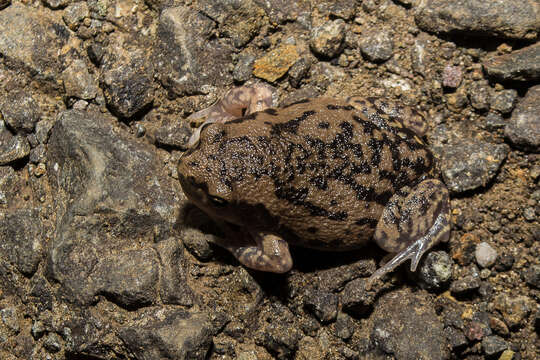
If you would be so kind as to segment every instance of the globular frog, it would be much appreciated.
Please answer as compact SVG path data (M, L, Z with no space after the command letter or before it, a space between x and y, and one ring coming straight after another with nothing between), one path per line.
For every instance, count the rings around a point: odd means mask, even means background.
M214 106L195 114L191 118L208 118L190 140L190 148L181 158L178 171L182 187L189 199L224 227L228 238L220 240L220 245L231 251L241 264L257 270L282 273L291 269L292 261L287 244L330 251L345 251L356 249L373 240L383 249L396 255L370 277L367 285L405 261L411 258L411 271L415 270L422 255L437 242L447 240L449 235L449 200L447 188L437 178L433 156L421 138L425 130L423 118L410 108L394 105L380 99L353 97L342 101L322 98L299 102L282 108L271 108L271 93L265 86L235 88Z

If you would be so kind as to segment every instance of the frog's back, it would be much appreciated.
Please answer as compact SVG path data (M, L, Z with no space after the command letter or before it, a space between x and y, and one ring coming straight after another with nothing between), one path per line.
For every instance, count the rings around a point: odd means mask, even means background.
M331 99L318 99L295 104L281 109L270 109L228 122L215 137L216 148L212 151L218 159L223 156L220 180L224 185L235 188L234 192L239 197L237 201L256 209L256 216L268 216L278 221L277 225L288 234L290 242L309 247L338 250L357 248L370 239L384 207L392 195L404 186L413 185L433 170L433 160L430 152L414 132L404 128L401 122L381 114L370 116L349 104Z

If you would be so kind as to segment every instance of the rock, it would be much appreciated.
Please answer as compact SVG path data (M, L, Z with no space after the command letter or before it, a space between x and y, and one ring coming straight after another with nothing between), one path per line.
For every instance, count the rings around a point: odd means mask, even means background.
M203 261L208 261L212 257L214 253L209 243L209 239L211 235L204 234L200 231L196 229L190 228L186 228L181 231L180 237L183 243L189 251L191 253L197 258Z
M44 4L51 8L52 9L57 9L65 7L73 0L43 0Z
M492 79L498 81L537 81L540 77L540 43L536 43L536 44L514 51L509 54L501 55L488 58L483 62L483 67L488 76Z
M339 312L336 319L335 328L335 335L344 340L351 338L355 330L355 326L354 322L351 317L344 313Z
M457 66L446 65L443 71L443 86L447 87L448 88L454 88L452 89L458 88L461 83L463 76L463 72L461 67Z
M57 213L57 223L56 234L50 242L49 259L50 276L60 284L61 291L71 301L81 304L92 302L96 294L104 294L123 306L132 307L155 302L157 295L156 286L159 269L159 262L154 251L149 249L155 241L169 238L182 204L178 184L172 183L165 173L151 146L137 141L112 127L112 121L97 113L69 110L60 114L49 139L48 173L50 184L54 190ZM140 244L139 250L133 250L134 243Z
M289 70L288 74L289 76L289 82L293 88L299 88L303 79L304 79L309 72L310 66L311 66L311 62L305 58L300 58Z
M310 2L303 0L296 1L280 0L254 0L254 2L260 6L266 13L272 23L282 24L288 21L299 21L306 16L310 17L309 7Z
M524 278L527 283L528 284L535 288L540 289L540 265L535 264L531 264L524 272Z
M150 107L154 98L153 69L153 62L148 61L148 51L144 49L135 47L128 47L124 44L124 40L119 35L119 38L112 37L111 45L103 59L102 72L102 83L103 93L108 106L113 114L124 119L128 119L141 114Z
M20 330L20 326L16 308L14 307L8 307L0 310L0 317L2 321L3 324L8 328L11 333L15 334L19 332Z
M427 288L434 289L438 289L445 285L450 280L452 273L453 261L447 253L443 251L435 251L429 253L421 263L418 274L422 285Z
M443 330L443 326L436 314L427 296L421 293L413 294L408 290L400 290L385 294L378 300L373 313L369 319L370 339L372 346L386 354L399 359L416 359L420 358L431 359L448 359L447 341Z
M482 338L482 348L485 354L489 357L497 355L501 353L508 348L507 342L500 337L495 335L490 336Z
M204 0L199 2L199 7L204 14L218 23L220 32L225 36L230 37L235 47L240 48L244 46L258 34L260 29L263 24L264 15L264 11L251 0L234 1L226 0Z
M25 275L29 276L35 273L41 260L42 260L44 251L44 230L39 215L39 209L21 209L7 213L0 213L0 257L15 265L19 271Z
M482 242L478 244L477 243L475 253L476 261L480 266L484 268L488 268L492 266L495 262L497 258L498 254L496 250L492 248L487 242Z
M291 324L275 321L267 326L262 334L260 340L256 341L259 345L263 346L278 359L288 359L292 358L298 347L298 343L301 338L300 332Z
M255 61L253 69L253 75L270 82L275 81L285 75L292 65L298 60L299 56L295 45L285 44L273 50Z
M509 114L513 110L517 97L517 91L513 89L505 90L496 93L492 96L491 101L491 109L498 111L503 114Z
M514 359L514 356L515 352L511 350L506 350L505 349L499 358L499 360L510 360Z
M52 353L56 353L60 351L62 347L61 342L61 338L55 333L50 333L46 338L43 344L44 348L48 350L48 351Z
M238 58L236 65L233 71L233 77L235 81L240 82L244 82L250 79L253 69L253 65L255 61L255 56L251 54L241 54Z
M114 254L108 254L99 259L88 280L94 286L92 290L96 294L102 294L116 303L127 308L135 308L153 304L157 297L157 290L159 275L158 260L154 251L150 249L142 250L127 250Z
M19 183L18 178L15 172L12 167L6 166L0 166L0 208L7 208L14 201L17 191Z
M499 129L503 129L506 125L506 121L505 120L499 113L495 112L490 112L486 115L485 122L485 128L490 131L494 131Z
M392 32L385 30L380 30L367 33L361 37L360 44L360 49L364 57L369 61L375 63L380 63L385 61L391 58L393 54L393 47Z
M362 280L358 280L359 277L366 277L372 274L377 269L373 260L360 260L351 264L334 267L327 270L318 271L318 283L319 287L322 291L333 292L343 289L344 286L354 286L349 284L350 282L355 281L357 286L363 289Z
M466 295L476 290L480 287L480 281L477 276L469 275L459 279L452 282L450 286L450 290L452 294L460 296Z
M474 142L468 141L463 141L462 143L445 145L444 150L438 149L433 150L440 152L441 160L440 164L444 181L450 191L455 193L459 193L485 186L494 178L500 166L507 156L509 149L505 144L494 144L478 141Z
M194 295L191 289L187 283L186 274L186 261L184 258L184 248L180 242L174 238L170 238L160 242L155 246L162 266L162 270L160 274L160 285L161 283L160 297L164 304L175 304L187 306L193 305Z
M314 314L321 323L327 323L332 322L336 319L338 310L338 299L337 295L331 293L318 291L319 290L312 290L308 295L304 303L305 307Z
M465 336L462 331L450 326L444 328L444 332L447 340L450 346L454 351L458 351L467 345L468 342L466 337Z
M343 309L343 311L357 317L365 316L372 309L374 301L374 295L366 291L365 286L365 279L356 279L351 281L346 285L344 290L341 295L341 302Z
M7 126L15 132L25 134L33 132L36 124L40 120L41 114L39 106L32 96L28 93L24 91L15 91L7 93L5 98L0 106L0 111Z
M63 19L66 24L71 30L76 31L81 23L90 16L89 8L86 2L82 1L80 2L76 2L69 5L65 10L63 14Z
M523 295L519 295L503 293L494 298L493 302L495 309L499 310L503 316L505 323L511 328L522 326L524 321L527 317L531 310L529 305L530 299Z
M343 42L345 38L345 34L346 24L341 18L333 21L329 21L318 27L313 28L311 32L310 47L313 52L318 55L325 58L332 58L340 54L343 48Z
M186 145L191 135L191 131L185 123L186 122L182 122L167 126L163 126L156 130L154 134L156 142L158 146L167 147L171 147L186 150Z
M152 359L157 358L164 359L187 360L205 359L211 346L213 333L217 332L207 314L200 312L191 313L177 309L164 310L160 309L154 313L146 314L136 325L119 329L119 336L136 358L145 359Z
M487 37L499 37L513 39L524 39L533 40L537 37L540 30L538 19L540 7L536 1L528 0L517 2L505 0L496 2L477 0L465 0L457 2L450 2L443 0L427 0L419 3L415 11L415 21L422 30L439 34L454 34L473 35Z
M475 82L470 86L469 91L469 99L473 108L480 111L484 111L489 110L491 100L490 89L486 84L480 84Z
M524 98L519 101L512 115L505 128L505 136L515 147L536 152L540 146L540 84L529 89Z
M11 4L11 0L0 0L0 10L2 10Z
M199 12L183 6L165 8L160 14L157 35L157 39L154 51L156 62L157 77L164 87L172 94L177 96L186 95L193 95L207 93L210 86L226 86L232 84L232 78L228 69L231 62L231 48L221 43L218 39L214 38L214 22Z
M19 135L13 136L3 127L3 123L4 122L0 121L0 166L10 164L16 162L25 158L29 155L30 151L30 146L25 136Z
M39 79L48 80L49 84L54 83L61 70L62 62L68 52L70 39L70 32L50 10L44 9L34 9L17 2L0 12L0 52L9 66L18 69L28 69L32 75Z
M354 17L355 13L355 0L338 0L330 2L324 2L316 6L321 14L325 14L331 18L340 18L346 20L350 20Z
M98 88L94 77L90 74L86 65L83 60L76 60L67 68L66 68L62 74L62 78L66 95L65 96L88 100L95 98L98 92Z

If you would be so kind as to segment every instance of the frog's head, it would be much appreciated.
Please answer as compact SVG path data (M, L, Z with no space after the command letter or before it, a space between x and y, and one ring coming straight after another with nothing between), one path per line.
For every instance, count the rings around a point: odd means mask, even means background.
M187 197L191 201L198 207L212 217L221 219L235 223L235 219L231 219L228 210L232 200L233 192L231 186L220 179L222 172L224 154L220 152L218 141L216 141L216 135L219 134L222 124L213 124L212 126L208 126L203 130L199 141L181 156L178 168L178 175L183 190Z

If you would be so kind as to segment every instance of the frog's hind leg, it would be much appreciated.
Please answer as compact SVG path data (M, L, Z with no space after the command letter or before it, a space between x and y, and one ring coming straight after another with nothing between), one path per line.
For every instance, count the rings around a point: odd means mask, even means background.
M272 92L270 87L260 84L249 86L244 86L232 89L219 101L210 107L194 113L186 119L191 122L201 119L206 119L195 131L188 142L187 147L191 148L198 142L201 130L207 125L216 122L224 123L258 111L262 111L272 106Z
M217 243L231 252L240 263L249 268L261 271L277 273L284 273L289 271L292 267L293 262L289 251L288 244L284 239L276 235L268 233L252 233L244 235L253 239L246 239L236 243L231 243L230 240L224 239ZM252 241L255 240L256 245Z
M375 280L394 269L407 260L411 258L411 271L415 271L420 259L424 253L438 242L448 240L450 228L449 198L447 188L438 180L430 179L420 183L407 194L396 193L387 204L379 221L374 235L374 239L380 247L391 253L397 253L395 257L374 273L368 280L367 286L370 287Z

